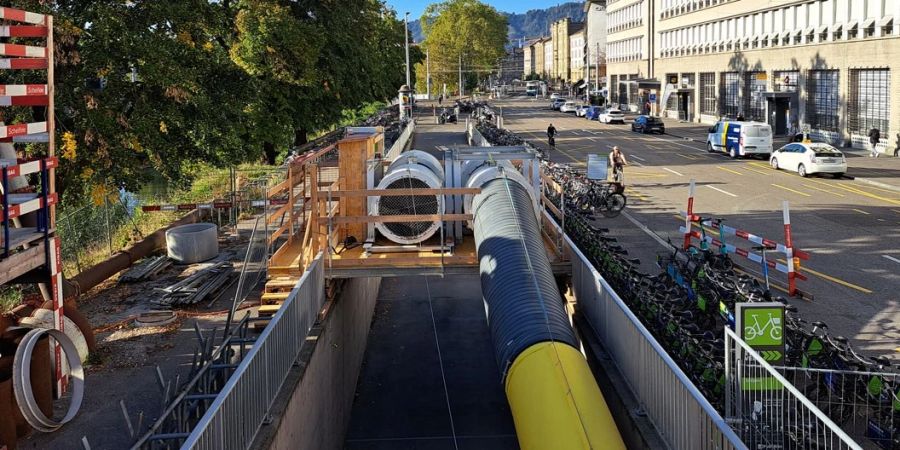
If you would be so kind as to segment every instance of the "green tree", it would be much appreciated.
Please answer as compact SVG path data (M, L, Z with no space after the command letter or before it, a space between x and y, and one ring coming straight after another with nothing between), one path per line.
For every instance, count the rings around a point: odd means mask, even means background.
M440 86L444 83L454 90L458 90L458 70L461 62L467 89L474 86L480 77L484 76L497 67L497 63L504 53L504 47L507 41L507 18L494 8L476 0L448 0L444 2L428 5L420 20L425 38L423 44L430 54L432 77L434 86Z

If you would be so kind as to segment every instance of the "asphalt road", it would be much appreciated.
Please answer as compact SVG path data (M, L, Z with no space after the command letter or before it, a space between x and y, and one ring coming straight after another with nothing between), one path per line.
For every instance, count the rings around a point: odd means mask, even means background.
M588 154L597 153L605 156L614 144L623 149L630 164L626 171L628 203L627 214L615 219L603 219L603 224L625 243L631 254L641 259L644 269L655 271L655 254L665 249L660 242L670 238L676 245L683 239L677 228L685 222L676 216L687 208L688 187L692 178L696 183L694 213L704 217L724 217L726 224L778 242L785 242L782 215L783 201L789 202L794 246L811 254L811 258L801 264L808 281L798 281L798 288L812 295L812 299L792 299L805 319L826 321L832 333L847 336L863 351L900 357L900 193L845 179L813 176L805 179L792 172L774 171L764 159L732 160L724 155L707 153L704 142L690 141L667 135L644 135L630 131L630 119L626 125L609 125L550 110L547 101L514 97L493 102L493 106L502 106L505 127L537 145L546 148L546 128L551 121L558 130L553 161L584 167ZM770 271L777 290L786 285L786 276ZM755 245L731 236L726 242L745 248ZM756 263L745 260L738 262L752 272L760 272Z

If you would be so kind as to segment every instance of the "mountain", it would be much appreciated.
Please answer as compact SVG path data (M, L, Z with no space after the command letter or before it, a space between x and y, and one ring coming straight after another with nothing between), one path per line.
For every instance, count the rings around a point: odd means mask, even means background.
M521 14L503 13L507 18L509 27L508 35L511 44L520 39L529 39L549 35L550 24L555 21L569 16L575 22L585 21L585 14L583 10L583 2L570 2L544 9L534 9ZM411 33L415 42L421 42L423 38L419 19L409 23Z

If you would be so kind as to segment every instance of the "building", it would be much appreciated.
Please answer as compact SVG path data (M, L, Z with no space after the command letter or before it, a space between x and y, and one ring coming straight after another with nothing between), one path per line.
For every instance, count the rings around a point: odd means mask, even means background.
M598 89L605 84L606 68L606 47L607 27L606 0L589 0L584 2L585 20L585 65L588 66L585 71L585 76L590 78L591 90Z
M543 75L543 79L548 81L553 78L554 70L554 54L555 56L554 47L554 43L553 39L548 37L544 41L543 45L544 51L544 56Z
M526 78L535 72L534 67L535 58L534 60L534 48L535 40L530 40L532 41L527 41L523 47L523 71L522 76L524 80Z
M521 80L524 69L524 56L526 53L523 48L515 47L508 50L504 56L500 59L500 68L498 76L498 80L500 84L509 84L513 82L513 80Z
M569 55L569 72L564 80L578 87L584 84L585 54L585 42L584 23L580 23L579 26L570 26L568 39Z
M893 152L900 137L900 77L896 73L900 68L900 0L788 0L777 2L754 0L609 0L608 5L608 57L610 78L619 86L617 101L633 110L653 99L653 111L695 122L712 123L720 116L741 116L770 123L776 134L785 134L791 126L809 127L815 136L838 145L863 146L869 129L879 128L888 152Z
M544 48L546 38L542 38L537 40L531 45L533 57L532 67L533 65L533 71L539 78L543 79L545 78L544 61L545 61L544 54L545 53Z
M553 81L559 82L567 84L572 83L578 79L583 79L583 74L573 78L572 51L572 41L577 42L579 47L578 52L583 60L584 33L584 22L572 22L568 17L557 21L551 24L550 37L553 43L552 56L552 63L549 78ZM579 71L583 69L583 61L580 65Z

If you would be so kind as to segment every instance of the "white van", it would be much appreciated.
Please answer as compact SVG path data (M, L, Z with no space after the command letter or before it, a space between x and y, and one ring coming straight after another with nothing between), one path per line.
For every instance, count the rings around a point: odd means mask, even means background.
M751 155L769 155L773 152L772 133L771 126L765 123L757 122L721 121L709 129L707 140L707 151L725 153L734 158Z

